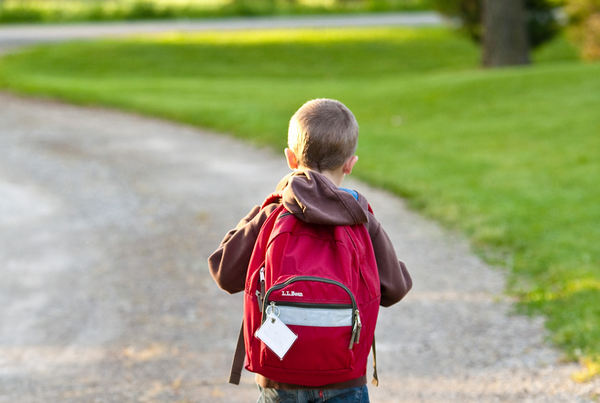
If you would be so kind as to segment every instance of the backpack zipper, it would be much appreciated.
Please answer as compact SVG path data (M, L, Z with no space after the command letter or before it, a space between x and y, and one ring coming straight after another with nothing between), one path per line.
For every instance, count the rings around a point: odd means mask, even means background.
M349 296L351 300L351 304L354 312L358 310L356 302L354 297L352 293L348 287L341 283L337 281L329 279L313 276L297 276L287 280L283 283L272 286L267 292L264 298L263 304L266 305L269 297L272 292L284 288L289 285L295 282L300 281L310 281L321 282L338 286L345 290Z
M332 309L353 309L352 304L337 304L315 303L291 302L281 301L277 301L277 306L286 306L304 308L313 308L317 309L321 308ZM273 300L269 305L275 302Z

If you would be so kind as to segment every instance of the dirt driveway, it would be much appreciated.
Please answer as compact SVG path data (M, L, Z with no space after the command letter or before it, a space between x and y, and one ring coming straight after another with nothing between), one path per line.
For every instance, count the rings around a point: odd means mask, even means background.
M207 270L206 257L215 249L224 234L288 172L281 155L247 146L226 136L218 136L202 130L108 110L76 107L49 101L21 98L0 92L0 403L109 402L152 402L243 403L257 400L252 374L244 373L241 387L227 385L228 369L241 318L241 295L231 296L216 288ZM600 381L578 385L568 378L578 366L560 363L560 354L544 343L545 333L541 320L511 315L511 304L503 295L503 273L489 268L472 255L463 241L407 210L401 200L351 180L347 184L365 193L414 277L414 289L401 304L382 311L377 333L381 387L369 389L374 403L588 402L591 394L600 394Z

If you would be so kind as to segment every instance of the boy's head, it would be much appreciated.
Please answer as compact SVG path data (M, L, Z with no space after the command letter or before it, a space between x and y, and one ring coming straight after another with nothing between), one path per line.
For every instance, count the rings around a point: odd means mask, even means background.
M343 166L356 152L358 137L358 124L352 112L339 101L328 99L315 99L304 104L293 116L290 121L288 133L288 147L294 154L300 167L307 168L318 171L333 171Z

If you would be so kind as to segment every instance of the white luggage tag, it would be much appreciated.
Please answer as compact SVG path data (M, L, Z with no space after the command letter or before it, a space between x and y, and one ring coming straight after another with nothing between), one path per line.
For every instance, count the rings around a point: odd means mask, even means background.
M267 306L266 313L267 317L265 321L255 333L256 337L259 339L282 360L298 337L298 336L289 329L282 321L278 319L278 308L274 305Z

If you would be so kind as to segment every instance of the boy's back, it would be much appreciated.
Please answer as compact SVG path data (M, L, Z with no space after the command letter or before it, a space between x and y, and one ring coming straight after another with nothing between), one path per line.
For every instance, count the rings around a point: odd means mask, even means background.
M294 149L285 149L289 166L296 171L283 179L276 189L281 192L281 198L262 208L256 207L226 236L218 250L209 259L209 265L213 276L221 288L231 293L244 290L249 266L259 233L271 214L282 204L287 212L291 213L296 219L309 225L354 226L364 227L370 243L368 252L376 263L379 278L380 304L384 306L392 305L404 297L411 287L410 277L405 267L397 258L391 242L371 212L366 199L358 193L338 188L344 176L350 173L358 158L353 154L356 147L357 126L350 113L342 104L329 100L314 100L304 115L300 114L309 102L299 110L290 123L290 145ZM285 382L258 375L257 379L264 401L269 401L266 395L281 394L283 390L318 389L329 391L339 391L349 388L366 390L366 356L357 364L361 369L352 377L343 381L318 385L302 383L302 377L298 377L298 382L294 382L295 377L284 377ZM310 147L315 148L318 141L309 138L310 134L324 128L320 137L329 140L332 128L326 126L316 127L310 119L331 122L343 128L337 131L341 146L325 144L320 151L327 149L329 154L341 154L336 158L328 158L317 170L310 161ZM325 113L319 116L321 103L326 104ZM313 154L313 160L319 160L324 153ZM304 146L297 146L298 138L303 138ZM344 137L344 133L350 133L350 140ZM336 115L338 109L342 110L341 114ZM253 336L247 333L246 339ZM317 128L311 131L307 127Z

